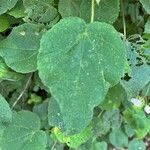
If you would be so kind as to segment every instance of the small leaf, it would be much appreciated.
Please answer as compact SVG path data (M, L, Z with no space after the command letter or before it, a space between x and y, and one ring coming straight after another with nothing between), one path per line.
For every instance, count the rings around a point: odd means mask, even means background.
M112 145L113 145L117 148L120 149L128 146L128 138L123 132L121 129L115 129L117 130L113 130L109 135L109 139Z
M147 12L149 15L150 13L150 1L148 0L140 0L140 1L142 4L144 8Z
M149 34L150 34L150 17L149 17L145 25L145 28L144 33Z
M25 8L24 8L22 0L19 0L13 9L12 9L7 13L10 15L16 18L20 18L25 17L26 13L25 15Z
M8 103L7 102L1 94L0 95L0 130L4 128L11 123L12 119L12 113Z
M3 150L22 150L20 149L29 150L44 150L46 147L47 142L47 138L45 132L40 130L40 120L37 115L31 112L27 111L21 111L17 113L15 111L13 115L13 120L11 125L4 130L4 133L2 139L2 144L1 146Z
M130 99L137 96L139 93L150 80L150 66L146 64L142 64L144 65L138 66L133 67L131 74L131 79L128 80L130 81L121 81L121 83L124 88L125 89L129 99Z
M4 80L14 81L18 81L18 80L22 79L23 75L15 72L8 67L4 62L0 56L0 82Z
M103 141L101 142L94 141L92 144L92 148L89 150L107 150L108 148L106 147L108 147L106 142Z
M13 8L17 2L19 0L0 0L0 15Z
M70 147L75 148L79 147L79 146L85 142L91 137L92 133L91 127L90 126L88 127L83 131L81 133L70 136L67 136L63 135L63 134L58 128L54 128L53 133L55 137L56 135L56 137L60 142L65 143Z
M40 28L38 25L28 24L24 24L14 28L11 33L5 40L1 41L0 46L0 56L2 56L8 66L17 72L24 73L28 73L36 70L37 68L37 56L39 45L39 44L41 37Z
M146 136L150 129L149 125L150 121L149 120L146 116L144 112L144 111L137 109L131 108L133 109L126 109L123 113L124 119L126 123L130 125L132 129L134 129L135 132L137 137L140 138L142 138Z
M134 139L130 142L129 143L128 150L146 150L146 148L145 143L141 140Z
M1 15L0 18L0 32L2 32L6 30L9 26L10 25L7 17L3 15Z
M25 6L25 11L27 14L27 16L23 19L28 22L38 23L36 22L41 23L49 24L55 20L55 21L57 20L58 22L59 16L56 8L51 5L54 3L54 0L41 0L43 1L39 0L23 0L24 8Z
M121 102L126 100L127 99L125 89L124 91L123 87L119 84L115 85L114 87L110 88L105 98L102 103L99 104L101 105L99 105L102 110L110 110L118 108L120 106Z

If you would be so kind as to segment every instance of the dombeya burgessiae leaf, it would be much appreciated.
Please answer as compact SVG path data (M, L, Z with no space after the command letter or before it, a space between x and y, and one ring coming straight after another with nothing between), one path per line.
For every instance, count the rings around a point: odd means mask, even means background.
M90 22L91 12L91 0L60 0L58 5L59 11L61 15L63 18L66 17L74 16L75 17L80 17L86 21L86 22ZM119 0L101 0L98 5L95 0L95 13L94 17L95 21L99 21L106 22L111 24L115 21L119 14L119 4L120 4Z
M1 148L4 150L45 150L46 148L47 139L46 134L45 132L40 130L40 126L41 126L39 117L35 114L31 112L27 111L21 111L17 113L15 111L13 114L13 119L11 125L5 129L3 135L2 139L2 143Z
M112 145L114 145L117 149L121 149L128 146L128 138L126 134L120 129L114 129L116 130L112 130L112 131L109 135L109 139Z
M27 23L14 28L10 34L5 40L1 41L0 46L0 56L2 56L8 66L17 72L26 73L28 73L36 70L37 68L37 55L40 41L41 37L40 28L38 25L30 24Z
M146 146L144 145L146 145L142 140L134 139L133 140L129 142L128 150L146 150Z
M2 129L11 123L12 119L12 113L8 103L7 102L1 94L0 95L0 131Z
M140 0L140 1L142 4L147 13L150 14L150 1L148 0Z
M0 0L0 15L13 8L17 2L19 0Z
M58 102L65 126L66 130L66 133L77 133L83 130L87 126L90 121L92 117L92 112L93 108L99 104L104 98L107 92L109 87L114 85L118 83L124 72L125 60L126 57L124 45L115 29L110 25L105 23L95 22L90 24L86 24L82 19L74 17L63 19L44 35L41 42L38 58L38 68L40 77L45 85L49 88L52 94L57 101Z
M4 81L2 80L16 81L17 81L23 78L23 75L15 72L8 67L5 63L1 57L0 58L0 82Z

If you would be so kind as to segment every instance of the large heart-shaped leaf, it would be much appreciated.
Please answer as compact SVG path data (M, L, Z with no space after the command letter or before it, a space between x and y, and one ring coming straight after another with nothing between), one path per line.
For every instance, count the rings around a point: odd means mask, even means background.
M90 24L86 24L82 19L74 17L63 19L44 35L42 39L38 57L38 66L39 74L43 82L50 90L52 94L57 101L60 107L60 109L67 132L68 133L75 133L79 132L88 125L92 117L92 112L93 108L99 104L104 98L107 92L109 87L114 85L118 83L122 75L123 76L126 58L124 45L115 29L110 25L105 23L95 22Z
M22 25L17 27L13 29L10 35L4 40L0 43L0 54L4 59L7 65L17 72L26 73L34 71L37 69L37 56L40 40L41 39L40 28L38 25L30 24L24 24Z
M77 16L83 18L85 21L90 22L91 12L91 0L60 0L59 3L59 11L62 16L62 17ZM103 21L111 24L115 21L119 14L119 0L101 0L98 5L95 0L95 20L98 21Z
M3 134L1 148L4 150L45 150L47 141L46 134L46 133L40 130L40 121L39 117L35 114L31 112L27 111L21 111L17 113L16 112L13 114L13 118L12 123L10 126L5 129Z

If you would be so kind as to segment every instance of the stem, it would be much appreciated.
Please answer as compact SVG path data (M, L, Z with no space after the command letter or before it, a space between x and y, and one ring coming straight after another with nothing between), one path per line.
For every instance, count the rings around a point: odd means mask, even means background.
M25 92L29 85L30 81L32 77L32 74L31 74L28 79L23 90L22 91L14 103L13 103L12 108L12 110L21 98Z
M124 0L121 1L122 14L123 18L122 16L123 21L123 25L124 33L124 40L126 40L126 25L125 18L124 9L124 5L123 7Z
M91 23L95 22L94 21L94 15L95 11L94 13L95 9L95 0L91 0Z

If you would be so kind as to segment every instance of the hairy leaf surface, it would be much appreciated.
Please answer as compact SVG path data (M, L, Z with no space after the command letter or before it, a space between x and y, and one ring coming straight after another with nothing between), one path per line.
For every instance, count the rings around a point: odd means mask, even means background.
M43 150L46 148L46 144L47 140L45 132L41 131L40 128L40 120L37 115L31 112L27 111L21 111L17 113L15 112L14 111L13 117L12 124L4 130L4 132L2 140L2 146L1 146L3 150L39 150Z
M0 46L0 56L2 56L8 66L17 72L26 73L28 73L36 70L37 68L37 56L40 40L41 38L40 29L38 25L28 24L24 24L20 26L14 28L11 33L5 40L1 41Z
M109 87L114 85L118 83L120 79L124 72L125 60L125 52L124 45L115 29L110 25L105 23L95 22L90 24L86 24L82 19L78 18L67 18L62 20L44 35L42 39L38 57L38 66L39 74L43 82L50 90L52 94L57 101L58 102L65 126L67 133L73 133L79 132L85 128L91 120L92 116L92 109L100 103L104 98L107 92Z
M0 15L13 8L17 2L19 0L0 0Z
M59 11L63 18L66 17L73 16L77 16L84 19L86 22L90 22L91 12L91 0L60 0L59 3ZM95 0L95 21L103 21L111 24L115 21L119 14L119 0L101 0L98 5Z

